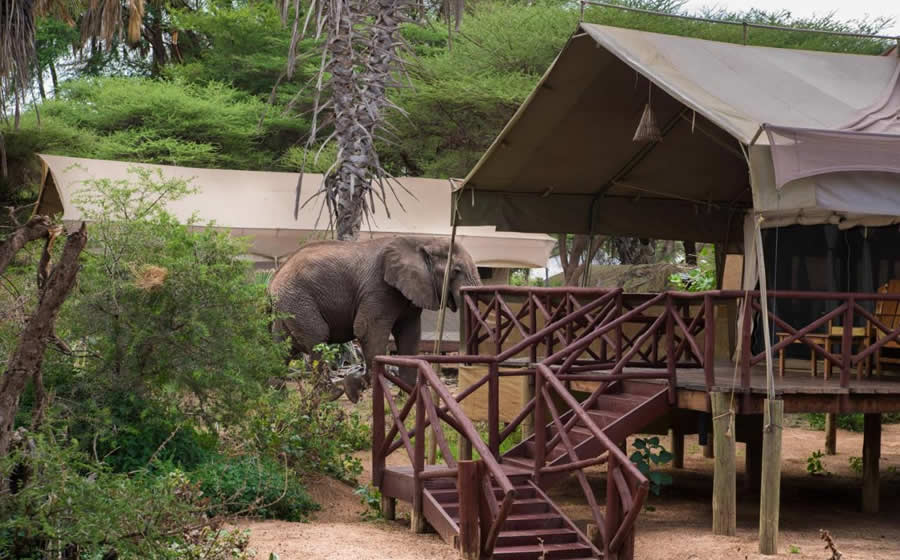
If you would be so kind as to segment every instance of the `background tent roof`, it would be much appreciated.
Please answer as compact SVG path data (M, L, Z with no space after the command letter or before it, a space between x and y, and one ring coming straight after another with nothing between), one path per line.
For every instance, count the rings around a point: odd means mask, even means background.
M885 108L884 104L898 88L899 57L839 54L738 45L582 23L536 88L468 176L462 188L474 190L461 198L462 225L493 224L504 230L609 234L730 243L741 242L743 214L749 209L780 211L781 216L829 221L834 212L865 214L847 202L847 190L823 197L819 182L805 178L786 185L792 196L782 197L776 186L768 135L758 134L765 123L793 129L840 130ZM663 141L635 143L632 138L646 103L650 102L663 136ZM888 176L881 186L900 193L900 175ZM850 183L870 178L861 171ZM829 201L839 200L845 206L831 209ZM896 207L885 213L900 215L900 199Z
M195 215L201 224L212 222L236 235L251 235L253 255L269 259L281 258L295 251L304 239L322 236L327 224L327 214L319 218L318 197L301 209L299 220L292 217L298 173L287 173L208 169L139 164L144 167L159 168L165 177L190 179L198 192L168 205L167 209L180 220L186 221ZM451 186L447 180L415 178L399 178L395 189L406 210L401 209L396 199L389 196L390 219L379 208L370 227L364 226L361 238L400 235L450 235ZM45 155L39 155L49 172L41 191L38 213L62 214L64 223L78 222L83 217L72 201L74 194L86 187L83 182L87 179L129 180L128 168L138 164L123 162ZM459 228L457 236L479 265L489 267L544 267L556 241L547 235L498 232L491 226ZM312 196L319 188L323 176L315 174L305 174L303 182L303 201Z

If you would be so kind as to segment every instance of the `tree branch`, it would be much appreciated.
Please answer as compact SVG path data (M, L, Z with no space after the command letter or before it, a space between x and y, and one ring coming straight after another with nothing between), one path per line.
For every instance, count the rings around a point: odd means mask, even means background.
M36 309L27 322L16 347L7 364L7 369L0 381L0 456L7 455L15 417L18 410L19 401L29 379L37 375L41 368L47 344L51 339L56 318L63 303L74 285L79 267L78 259L87 241L86 227L83 223L80 229L69 236L60 259L50 274ZM43 216L43 221L36 225L37 229L43 228L46 235L50 220ZM7 244L3 244L3 250L7 250Z

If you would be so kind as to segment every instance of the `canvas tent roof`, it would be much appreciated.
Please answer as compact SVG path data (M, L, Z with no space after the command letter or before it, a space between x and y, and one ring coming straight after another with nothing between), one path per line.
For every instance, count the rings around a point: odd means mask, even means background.
M744 214L751 208L788 223L847 221L851 223L894 223L900 210L900 58L816 52L738 45L582 23L542 80L464 182L460 221L467 225L493 224L503 230L615 234L740 244ZM660 142L635 143L631 140L648 100L664 137ZM841 163L837 171L813 158L823 150ZM773 153L794 162L795 167L773 164ZM764 125L774 125L770 133L760 134ZM822 138L821 131L838 134Z
M313 202L301 209L299 220L292 217L298 173L287 173L227 170L148 165L162 170L163 176L190 179L197 192L166 206L179 220L187 221L195 214L201 224L212 222L236 235L252 236L252 253L261 260L272 260L284 257L295 251L302 240L320 236L327 225L327 215L318 222L320 205ZM450 232L451 185L447 180L415 178L397 179L413 196L398 186L396 192L406 210L402 210L395 199L389 198L390 219L379 209L370 228L365 227L361 236L424 235L447 236ZM39 155L48 173L43 185L37 213L62 213L64 222L73 223L81 220L81 213L73 202L73 196L85 187L85 179L129 180L128 170L134 163L45 155ZM460 227L456 236L480 267L544 267L556 241L547 235L498 232L492 226ZM303 181L303 201L313 195L320 185L322 175L306 174Z

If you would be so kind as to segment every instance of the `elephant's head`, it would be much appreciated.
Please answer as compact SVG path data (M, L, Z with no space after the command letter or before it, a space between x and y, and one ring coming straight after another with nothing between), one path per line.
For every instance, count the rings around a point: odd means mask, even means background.
M384 248L384 278L387 283L396 288L417 307L433 310L439 309L444 276L447 265L450 244L447 238L427 238L397 237ZM460 289L465 286L480 285L477 268L469 254L459 243L455 243L450 273L447 306L450 310L456 312L461 303Z

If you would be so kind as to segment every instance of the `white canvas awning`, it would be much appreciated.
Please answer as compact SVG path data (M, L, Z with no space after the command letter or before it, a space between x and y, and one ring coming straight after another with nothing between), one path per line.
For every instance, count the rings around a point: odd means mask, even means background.
M741 244L743 215L752 210L786 223L882 224L895 222L900 208L900 57L841 54L738 45L582 23L539 84L465 180L462 188L473 191L474 204L461 204L462 223L522 231L593 233ZM634 132L649 102L664 139L658 142L632 142ZM774 142L762 129L781 136ZM773 162L773 152L779 157L778 170ZM827 163L814 156L826 153Z
M289 173L207 169L140 164L147 167L162 169L163 176L190 180L197 192L167 205L167 210L184 223L195 215L201 224L212 222L235 235L252 237L251 258L269 261L283 258L295 251L303 240L322 237L328 224L327 214L320 217L318 197L301 209L299 219L294 220L293 211L298 173ZM425 235L450 236L451 186L446 179L398 178L403 187L396 186L396 192L405 209L390 195L388 201L390 217L379 207L369 228L364 225L362 238L401 235ZM73 203L73 194L87 187L83 182L88 179L134 180L127 171L134 163L46 155L39 155L49 173L43 184L37 213L62 214L63 221L71 224L82 220L81 212ZM544 267L556 241L547 235L499 232L492 226L459 227L457 237L480 267ZM303 181L302 201L312 197L321 184L322 175L306 174Z

